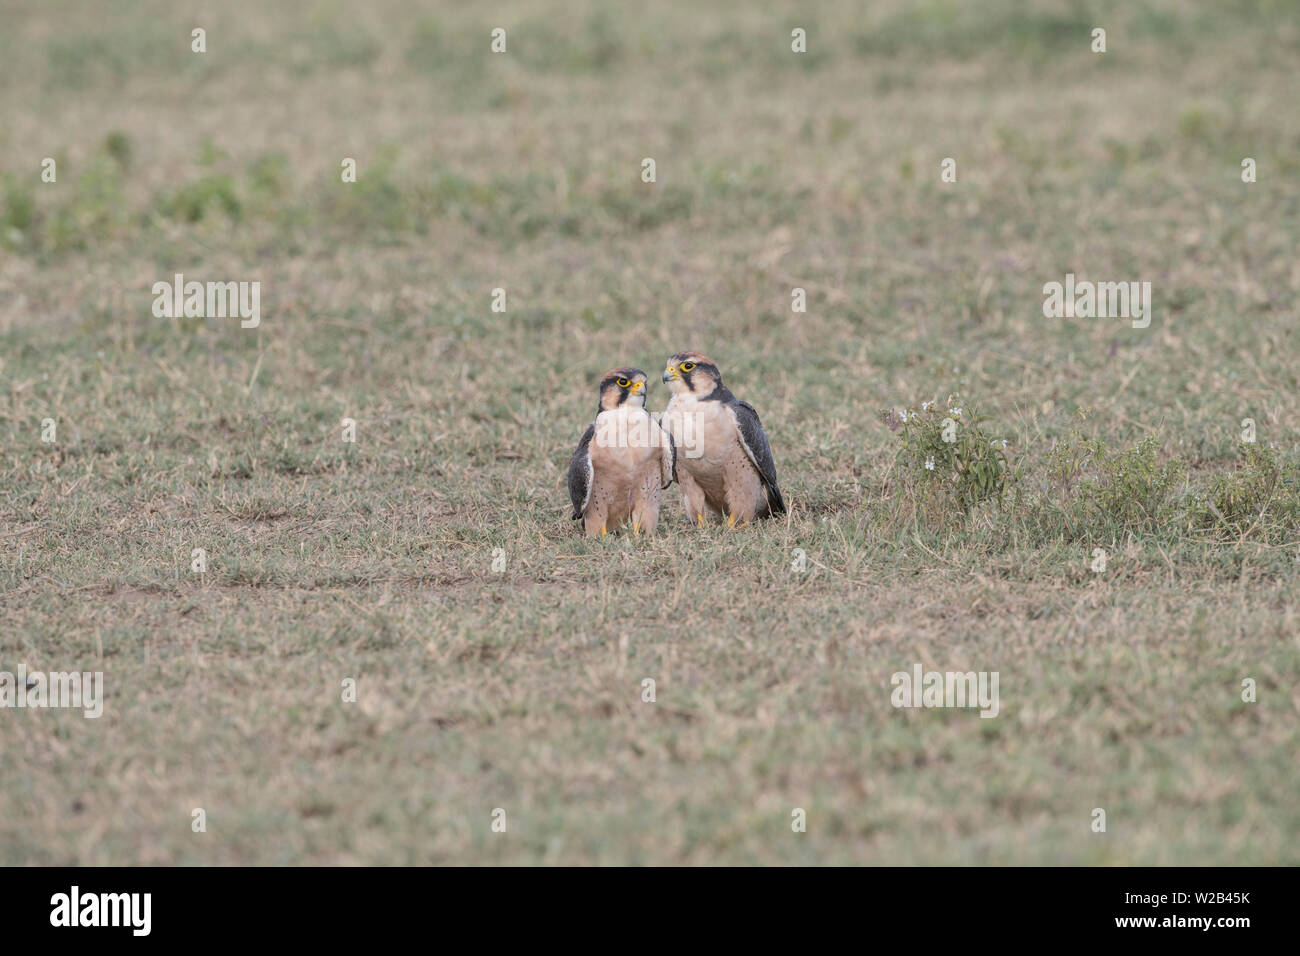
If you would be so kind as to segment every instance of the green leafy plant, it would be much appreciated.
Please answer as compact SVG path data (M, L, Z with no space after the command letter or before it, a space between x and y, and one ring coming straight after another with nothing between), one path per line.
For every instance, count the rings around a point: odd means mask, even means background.
M899 462L908 484L942 490L964 514L980 502L995 499L1001 504L1008 483L1013 478L1005 451L1008 440L990 435L983 426L983 418L958 396L949 396L946 402L926 401L918 408L892 409L882 413L882 420L891 430L900 433L903 446Z
M1239 449L1241 460L1236 468L1213 476L1205 488L1192 494L1187 505L1187 522L1190 530L1201 530L1238 536L1257 531L1265 538L1270 538L1273 527L1283 531L1300 523L1300 487L1295 470L1282 462L1273 446L1265 444L1242 443Z
M1047 459L1049 498L1070 531L1078 533L1088 528L1139 530L1153 529L1170 517L1177 487L1186 479L1182 463L1173 460L1161 463L1159 459L1159 441L1151 435L1131 447L1112 453L1104 441L1086 437L1075 431L1054 446Z

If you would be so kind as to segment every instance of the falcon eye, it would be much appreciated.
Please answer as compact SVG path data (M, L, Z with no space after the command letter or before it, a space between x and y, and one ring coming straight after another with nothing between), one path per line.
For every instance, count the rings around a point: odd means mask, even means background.
M680 367L682 371L688 372L692 370L696 367L696 363L690 361L682 363Z
M621 388L626 388L630 386L630 380L626 378L619 378L617 381L617 385Z

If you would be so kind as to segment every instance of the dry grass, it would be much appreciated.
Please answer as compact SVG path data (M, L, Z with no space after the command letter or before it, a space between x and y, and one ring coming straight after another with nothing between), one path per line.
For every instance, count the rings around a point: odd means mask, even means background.
M1296 863L1300 549L1289 484L1253 525L1208 531L1180 519L1198 493L1236 467L1242 418L1295 469L1300 348L1296 338L1299 119L1290 107L1300 26L1284 3L1009 3L823 4L815 14L684 3L605 13L599 4L520 2L492 8L326 3L280 12L238 2L194 24L166 4L140 1L101 21L66 3L0 6L0 335L0 669L104 670L109 695L99 721L60 711L0 711L0 863ZM568 520L563 468L590 414L596 374L624 362L650 370L683 347L704 350L764 417L792 514L738 533L684 528L675 496L659 537L585 542ZM976 399L1022 474L1017 493L962 515L919 507L881 410L956 393ZM1075 430L1122 450L1149 436L1185 473L1164 520L1142 529L1052 496L1050 451ZM1001 672L1002 715L892 709L888 676L913 665ZM261 280L263 322L154 319L149 286L178 270L193 278ZM1154 284L1153 324L1042 318L1042 287L1066 274ZM489 29L509 28L509 54L487 53ZM1108 28L1110 53L1088 52L1090 26ZM808 28L810 54L788 53L791 27ZM341 157L358 158L360 182L338 183ZM192 26L208 29L208 54L187 52ZM45 155L59 159L58 184L37 180ZM639 183L641 157L656 157L659 183ZM1241 157L1259 161L1259 183L1240 183ZM791 287L809 290L809 312L790 313ZM207 575L188 573L194 547L210 552ZM958 183L938 182L942 157L958 159ZM343 416L359 421L355 446L338 440ZM1092 808L1107 808L1109 833L1089 832ZM58 419L58 445L40 443L43 418ZM1241 678L1259 681L1259 703L1241 703ZM495 286L508 289L509 313L489 312ZM791 833L791 808L808 810L808 833ZM343 678L358 679L359 702L340 702ZM208 811L208 833L190 832L192 808ZM509 832L490 832L494 807L508 810ZM1108 550L1108 571L1089 570L1094 547ZM657 703L640 702L644 677L657 680Z

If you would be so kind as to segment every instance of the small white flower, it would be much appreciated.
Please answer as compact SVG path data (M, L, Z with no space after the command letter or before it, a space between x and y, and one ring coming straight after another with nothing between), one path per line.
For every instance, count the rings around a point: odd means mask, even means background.
M903 409L901 412L901 421L906 424L908 417L907 410Z
M925 466L927 470L933 471L935 466L933 455L926 458Z
M1000 445L1004 450L1007 446L1008 442L1006 439L997 440L999 439L995 439L990 442L990 447L997 447Z
M932 403L929 401L923 401L921 407L922 411L927 411Z
M962 408L953 408L949 409L949 413L955 416L962 416Z

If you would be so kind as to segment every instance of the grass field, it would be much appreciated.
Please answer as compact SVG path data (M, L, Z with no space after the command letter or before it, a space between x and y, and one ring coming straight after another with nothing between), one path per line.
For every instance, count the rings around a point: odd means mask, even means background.
M1300 335L1300 112L1295 111L1300 7L1290 2L911 2L791 4L397 3L216 4L200 19L163 1L0 3L0 670L103 671L105 713L0 709L0 864L284 864L568 863L1300 864L1300 611ZM571 520L563 477L605 369L631 363L650 372L652 411L668 401L657 374L673 351L703 350L764 420L791 513L742 530L688 528L674 487L656 537L584 540ZM983 415L981 438L1007 440L1000 498L955 493L932 411L901 426L901 410L950 400ZM1000 673L1000 715L892 707L890 675L913 668ZM1152 321L1043 317L1043 286L1072 272L1088 280L1152 282ZM260 281L262 322L153 316L153 282L186 279ZM1107 53L1090 51L1092 27L1107 29ZM793 28L807 30L808 53L790 52ZM508 30L507 52L489 51L496 26ZM190 52L192 28L206 29L206 53Z

